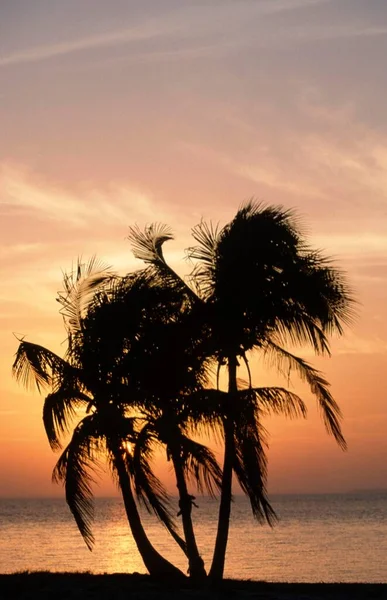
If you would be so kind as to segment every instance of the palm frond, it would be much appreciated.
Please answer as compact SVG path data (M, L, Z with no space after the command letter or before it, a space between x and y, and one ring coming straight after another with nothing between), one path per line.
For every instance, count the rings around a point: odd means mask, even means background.
M149 264L154 265L165 261L162 250L163 244L167 241L173 240L174 238L172 231L168 225L158 223L154 223L145 227L145 229L141 230L138 225L129 227L129 232L128 239L131 243L132 249L135 257Z
M267 477L267 460L265 448L267 447L266 436L266 432L261 424L253 416L253 422L244 419L240 420L234 428L234 444L235 450L233 467L239 483L243 491L249 498L254 517L260 522L266 521L272 526L275 522L277 517L269 501L266 487Z
M290 344L295 346L300 345L309 344L317 355L331 355L329 343L326 334L323 329L319 320L312 317L303 310L299 310L294 305L289 314L282 314L276 321L274 329L275 334L282 343L290 342Z
M194 285L199 295L204 298L209 298L213 291L216 265L216 254L219 235L219 225L214 226L212 222L208 223L203 221L192 229L192 235L197 244L196 246L189 247L186 251L189 261L197 261L190 275L190 280Z
M179 437L184 458L184 466L187 478L195 484L200 494L206 492L212 497L216 497L221 488L222 473L214 454L209 448L183 435Z
M43 388L52 386L53 377L58 371L62 372L66 365L64 360L54 353L40 345L29 342L22 339L17 350L12 368L12 372L17 381L28 388L33 388L35 385L40 393Z
M79 390L64 385L46 397L43 408L43 421L47 437L50 445L53 450L57 450L62 447L60 440L61 436L69 431L69 425L71 421L76 415L76 409L89 406L91 398Z
M169 265L166 261L163 254L163 244L167 241L174 239L171 229L165 224L155 223L147 226L142 231L137 225L129 228L128 240L130 241L135 257L140 259L151 266L150 272L154 283L162 286L166 286L178 292L187 298L191 302L196 302L198 299L192 289L187 284Z
M63 317L66 327L70 333L79 333L82 329L82 319L89 305L97 291L101 290L114 276L111 271L111 267L104 264L94 256L85 264L79 258L76 267L68 273L64 273L63 283L64 289L58 293L57 300L62 307L60 311Z
M312 250L308 248L299 267L299 287L305 293L306 299L305 304L308 310L309 300L319 318L324 332L343 334L345 326L352 326L357 317L357 301L349 284L345 273L337 267L332 258L326 256L319 250ZM302 279L309 284L306 288ZM317 290L317 294L313 294L313 290Z
M179 410L181 414L180 426L195 434L206 434L213 439L216 443L220 443L223 438L223 418L228 397L227 393L217 389L205 388L201 388L189 393L187 397L185 396L179 400Z
M293 208L286 208L282 205L269 205L264 202L257 200L253 197L241 204L234 219L235 222L241 222L263 217L269 222L285 227L293 231L298 231L298 236L302 228L302 221Z
M214 226L212 222L208 223L202 221L192 229L192 235L198 245L187 249L187 255L190 260L198 260L206 264L209 268L213 268L216 251L218 235L219 235L219 226L218 224Z
M329 391L329 384L319 371L312 367L308 362L297 356L292 354L273 342L268 342L265 348L265 355L274 360L274 364L285 374L284 364L289 370L294 369L305 382L309 385L312 392L315 396L321 411L325 426L329 434L333 436L341 449L345 450L347 445L341 430L340 421L342 417L341 410Z
M343 336L344 327L352 324L356 316L356 301L343 273L337 268L329 257L325 256L319 251L311 250L305 246L297 252L296 260L287 264L287 272L285 293L292 302L285 303L278 313L276 323L277 331L281 331L284 339L291 339L292 343L310 343L317 354L330 353L326 335L336 333Z
M84 418L75 429L71 440L60 457L53 471L53 481L57 483L64 482L67 503L73 515L79 530L88 548L92 550L94 539L91 526L94 518L93 494L92 487L95 480L91 473L96 471L98 456L102 445L96 425L96 419L93 415Z
M282 387L258 387L245 390L238 391L238 397L243 400L243 396L252 395L257 406L258 410L265 410L263 412L283 415L289 418L306 418L307 414L307 408L304 402L298 395L293 393Z

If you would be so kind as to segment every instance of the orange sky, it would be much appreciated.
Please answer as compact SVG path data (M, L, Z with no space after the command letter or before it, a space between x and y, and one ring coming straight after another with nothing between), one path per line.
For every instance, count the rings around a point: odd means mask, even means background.
M387 122L385 113L387 33L387 7L384 0L256 0L183 1L73 0L4 0L0 7L0 249L1 267L0 310L0 496L62 494L49 480L55 458L46 442L41 421L42 399L19 388L9 374L17 344L13 331L61 352L64 333L54 296L61 285L61 269L68 269L79 254L88 257L95 253L123 273L134 265L126 238L128 225L156 220L171 224L177 239L168 245L167 256L176 268L184 271L183 250L190 242L190 228L203 217L224 223L232 217L241 202L250 197L296 207L303 217L312 243L332 254L345 269L361 303L358 322L344 339L333 341L333 358L314 362L325 371L345 415L344 429L350 449L344 455L325 433L312 401L308 423L271 419L270 484L271 491L330 491L387 486L387 383L384 375L387 368ZM256 381L277 382L255 364ZM113 489L104 483L101 494ZM297 387L308 398L308 391Z

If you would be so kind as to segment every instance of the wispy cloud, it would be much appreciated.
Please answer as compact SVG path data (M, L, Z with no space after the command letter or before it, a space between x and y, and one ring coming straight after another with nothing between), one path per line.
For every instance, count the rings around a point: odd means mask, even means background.
M17 208L24 212L49 221L57 221L79 228L89 227L97 221L101 224L120 224L131 221L134 216L139 219L153 220L154 210L152 203L152 199L148 194L127 185L112 185L109 190L103 191L92 189L78 195L57 187L44 181L40 181L29 172L18 168L3 165L0 170L0 211L4 213L11 208Z
M377 335L377 334L367 337L347 331L345 336L335 343L334 352L338 354L347 355L347 354L354 355L364 355L387 354L387 340Z
M211 35L211 40L204 44L200 42L197 48L179 49L168 50L164 48L153 54L166 58L181 54L183 58L198 55L202 55L217 50L218 45L213 39L220 33L222 37L227 28L235 37L235 25L244 23L258 18L307 8L331 2L333 0L264 0L260 2L255 1L239 3L230 2L216 6L203 6L198 9L194 6L179 9L165 14L162 19L155 19L143 22L134 27L130 27L101 33L72 40L67 40L54 44L43 45L12 52L0 58L0 68L15 65L38 62L82 51L147 41L182 34L186 38L201 37ZM138 58L143 59L148 55L140 53ZM223 47L228 47L223 41L219 44Z
M268 2L262 2L259 6L261 11L266 14L286 12L295 10L304 9L318 5L330 3L333 1L331 0L277 0L275 1L271 0Z
M226 55L249 44L245 39L235 39L231 41L203 44L197 44L177 47L173 49L163 50L164 49L143 51L141 52L137 51L121 56L108 57L86 65L82 63L76 70L84 71L93 68L109 67L113 65L128 63L148 63L182 61L186 61L200 59L215 59Z
M40 61L81 51L86 50L148 40L162 36L167 33L171 34L173 31L170 26L167 29L158 23L142 24L141 26L108 32L76 40L66 41L56 44L36 47L12 53L0 59L0 67L5 67L9 65L13 65Z
M17 243L7 246L0 246L0 260L8 259L12 257L16 257L19 258L24 255L30 255L40 251L44 248L44 245L40 243Z
M252 182L272 188L282 192L286 192L293 195L304 196L311 198L323 198L324 194L319 189L316 185L311 182L309 183L301 178L290 174L273 165L268 168L263 168L250 163L246 165L237 165L233 168L237 174L248 179Z
M290 30L287 34L283 36L279 43L283 40L289 38L296 41L326 41L338 39L363 38L384 36L387 35L387 27L371 26L367 26L357 23L342 24L326 26L310 26L306 28Z

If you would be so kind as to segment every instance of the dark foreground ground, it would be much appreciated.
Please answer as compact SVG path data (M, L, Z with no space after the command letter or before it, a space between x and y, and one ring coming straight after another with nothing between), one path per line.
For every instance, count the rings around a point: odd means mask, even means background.
M96 575L85 573L57 573L38 572L34 573L0 574L0 600L25 600L29 599L44 600L65 600L69 599L96 600L104 599L111 600L166 600L172 599L193 600L197 599L212 600L230 599L237 600L257 599L264 600L315 600L319 599L342 600L387 599L387 584L313 584L271 583L247 581L227 580L217 587L206 586L195 587L187 581L177 586L152 580L149 576L133 574Z

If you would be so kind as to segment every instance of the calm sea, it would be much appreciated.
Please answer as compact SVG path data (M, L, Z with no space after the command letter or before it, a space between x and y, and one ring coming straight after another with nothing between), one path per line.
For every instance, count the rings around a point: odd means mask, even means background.
M234 503L226 572L227 577L273 581L298 581L387 582L387 493L369 494L306 495L298 496L275 496L271 498L281 520L274 529L256 524L251 517L246 499L238 496ZM63 500L59 499L27 500L0 499L0 573L22 570L86 571L97 572L145 572L130 535L121 501L114 499L96 499L95 544L93 552L88 551ZM201 551L206 563L210 560L215 533L217 503L206 498L199 498L199 509L195 509L197 536ZM180 550L153 517L145 516L145 523L150 539L159 550L183 569L186 561Z

